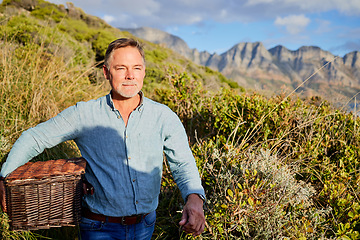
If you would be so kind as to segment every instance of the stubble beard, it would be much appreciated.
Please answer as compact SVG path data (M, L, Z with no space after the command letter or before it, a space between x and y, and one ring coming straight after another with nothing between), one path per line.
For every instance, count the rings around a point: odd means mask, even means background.
M130 91L128 91L125 89L123 88L127 88L123 85L121 87L117 89L113 89L114 92L124 98L128 98L127 99L135 97L139 92L141 90L139 90L137 85L134 86L134 88L137 88Z

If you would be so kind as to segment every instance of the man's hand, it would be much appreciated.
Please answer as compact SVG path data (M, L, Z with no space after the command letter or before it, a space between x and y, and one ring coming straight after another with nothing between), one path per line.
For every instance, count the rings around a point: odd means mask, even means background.
M181 221L179 223L180 227L181 225L183 229L186 233L191 233L192 235L197 236L201 234L204 230L205 224L205 218L203 208L203 200L196 194L190 194L187 199L187 201L183 209Z
M6 203L5 196L6 198L5 186L4 181L2 178L0 181L0 203L2 211L5 212L7 211L6 207Z

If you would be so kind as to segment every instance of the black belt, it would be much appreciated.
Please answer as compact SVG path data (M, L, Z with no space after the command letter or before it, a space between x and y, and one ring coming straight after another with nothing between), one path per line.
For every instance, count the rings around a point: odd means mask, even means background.
M144 214L134 215L130 216L118 217L106 216L101 214L97 214L92 212L87 208L83 208L82 211L82 216L86 218L98 221L105 222L115 223L119 223L123 225L129 225L136 224L140 223L143 218L149 214L150 213Z

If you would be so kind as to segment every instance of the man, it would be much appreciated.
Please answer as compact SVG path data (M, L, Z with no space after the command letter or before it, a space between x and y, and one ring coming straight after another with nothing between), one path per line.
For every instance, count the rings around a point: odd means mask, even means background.
M1 176L5 176L40 153L46 148L50 148L64 141L73 139L78 146L82 155L88 162L85 175L87 180L94 188L94 194L85 196L83 202L83 215L80 225L82 239L150 239L153 234L162 172L163 153L165 153L174 178L186 203L179 224L187 234L199 235L204 230L205 220L203 206L204 193L194 159L188 144L185 131L178 117L167 107L144 97L141 91L145 74L145 62L143 49L136 40L123 38L110 43L106 52L103 70L105 78L109 80L112 90L108 95L88 102L80 102L62 112L50 120L24 132L14 145L1 171Z

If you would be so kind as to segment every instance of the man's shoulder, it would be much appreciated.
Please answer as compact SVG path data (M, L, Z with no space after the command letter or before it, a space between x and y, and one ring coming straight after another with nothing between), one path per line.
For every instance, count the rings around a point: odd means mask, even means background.
M103 96L96 99L92 99L87 101L81 101L76 103L76 106L82 108L84 108L95 107L103 104L106 103L106 96Z
M147 108L154 109L167 112L173 112L167 105L163 104L148 98L144 97L144 106Z
M180 122L178 115L171 109L166 105L147 98L145 98L144 101L144 110L147 114L144 116L151 118L162 119L162 121L160 122L169 123Z

